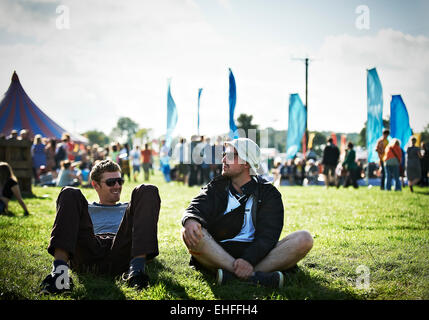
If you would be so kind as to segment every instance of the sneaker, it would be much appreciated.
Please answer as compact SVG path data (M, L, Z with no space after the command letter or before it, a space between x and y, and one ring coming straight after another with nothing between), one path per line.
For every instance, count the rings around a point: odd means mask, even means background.
M147 274L142 271L137 271L139 272L129 273L124 273L122 276L122 280L130 287L140 290L147 288L149 285L149 278Z
M74 285L73 281L71 277L68 277L69 282L68 284L64 283L64 279L59 279L59 277L63 275L59 273L50 273L42 282L40 286L40 293L43 294L59 294L63 293L70 292L73 290ZM58 282L57 284L57 280L59 280Z
M279 271L271 272L265 272L257 271L251 278L250 280L255 284L274 288L283 288L284 284L284 277L283 273Z
M216 280L216 284L219 285L223 285L227 283L229 281L233 279L235 279L235 275L232 273L226 270L221 269L217 269Z

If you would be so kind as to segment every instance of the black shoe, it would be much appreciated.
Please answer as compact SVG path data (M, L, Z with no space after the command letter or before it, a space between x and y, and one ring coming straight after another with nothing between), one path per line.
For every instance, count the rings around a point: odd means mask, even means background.
M282 288L284 285L284 277L283 273L279 271L273 272L265 272L257 271L249 280L255 284L273 288Z
M220 269L217 270L216 279L216 284L219 285L223 285L227 283L229 281L236 278L234 274L226 270Z
M124 273L122 276L122 280L130 287L140 290L147 288L149 285L149 278L147 274L142 271L137 271L139 272L129 273Z
M299 269L298 265L295 264L295 265L290 268L283 271L284 274L294 274L300 271L300 267Z
M42 282L40 286L40 293L43 294L59 294L63 293L70 292L73 290L74 285L73 281L71 277L68 277L68 283L66 283L65 279L59 279L62 274L58 273L50 273Z
M192 255L189 262L190 269L191 268L197 271L201 271L205 269L203 267Z

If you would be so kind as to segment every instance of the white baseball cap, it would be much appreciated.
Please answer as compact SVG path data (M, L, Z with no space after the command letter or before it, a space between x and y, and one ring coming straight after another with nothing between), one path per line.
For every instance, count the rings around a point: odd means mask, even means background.
M235 148L238 154L239 158L247 162L251 167L250 171L250 175L257 175L258 170L260 166L260 149L258 145L252 140L247 138L239 138L237 139L227 141L224 143Z

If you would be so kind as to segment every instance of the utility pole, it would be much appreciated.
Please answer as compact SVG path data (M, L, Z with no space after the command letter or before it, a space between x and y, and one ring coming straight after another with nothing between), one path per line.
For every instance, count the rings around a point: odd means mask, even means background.
M308 57L304 59L300 58L293 58L293 60L297 60L304 61L305 63L305 99L306 119L305 131L302 142L303 148L304 157L305 159L305 154L307 150L308 146L308 96L308 67L310 59Z

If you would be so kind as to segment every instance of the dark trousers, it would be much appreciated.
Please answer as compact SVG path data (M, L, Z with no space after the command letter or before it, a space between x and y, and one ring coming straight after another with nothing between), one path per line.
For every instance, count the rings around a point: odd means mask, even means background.
M385 189L385 185L386 173L385 166L383 161L380 161L381 173L380 189L383 190Z
M347 173L344 182L344 187L348 187L352 184L354 188L358 188L357 177L357 169L350 169L352 170L347 170Z
M57 199L57 212L51 236L48 252L53 256L55 252L55 248L59 248L68 252L70 256L70 267L77 271L117 275L127 270L131 259L136 256L146 254L147 261L159 255L157 235L157 226L161 201L156 187L151 185L140 185L133 190L129 204L116 234L107 234L95 235L92 222L88 210L88 202L79 189L68 187L63 188Z

